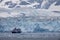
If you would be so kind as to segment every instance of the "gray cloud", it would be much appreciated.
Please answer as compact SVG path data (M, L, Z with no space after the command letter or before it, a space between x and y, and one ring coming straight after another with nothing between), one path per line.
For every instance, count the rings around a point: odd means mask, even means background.
M57 2L57 0L45 0L45 2L42 7L41 5L42 10L43 9L48 9L51 5L52 4L55 2ZM42 4L44 2L43 0Z
M58 0L56 4L55 3L56 6L60 5L60 0Z

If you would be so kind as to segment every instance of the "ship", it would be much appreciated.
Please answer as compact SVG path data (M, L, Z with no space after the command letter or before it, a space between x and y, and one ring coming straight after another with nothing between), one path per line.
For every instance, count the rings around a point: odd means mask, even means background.
M12 33L21 33L22 32L20 28L14 28L12 31Z

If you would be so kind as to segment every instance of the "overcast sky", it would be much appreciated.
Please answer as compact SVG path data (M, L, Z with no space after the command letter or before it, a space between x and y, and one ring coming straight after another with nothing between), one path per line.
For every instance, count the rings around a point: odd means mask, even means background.
M18 7L16 6L25 7L31 7L41 9L45 9L56 8L60 8L59 5L60 7L60 0L3 0L1 1L0 2L0 7L11 8ZM13 2L10 2L11 1ZM7 4L8 4L8 5L7 6ZM27 4L28 4L28 5L27 6ZM56 7L55 8L55 6L56 6Z
M1 0L0 3L0 17L4 15L4 17L10 16L14 16L18 14L17 12L11 12L11 14L9 14L7 13L11 11L9 10L7 9L15 9L19 7L22 8L29 8L27 7L32 8L38 9L42 9L46 10L44 9L51 11L60 11L60 0ZM1 9L1 8L5 8L6 9ZM5 13L6 13L6 14L5 15ZM13 14L14 13L16 14Z

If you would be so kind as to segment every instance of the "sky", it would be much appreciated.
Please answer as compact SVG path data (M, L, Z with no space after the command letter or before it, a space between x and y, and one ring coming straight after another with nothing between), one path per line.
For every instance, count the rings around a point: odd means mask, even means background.
M21 7L33 7L33 8L38 8L38 9L41 9L42 8L42 9L48 9L53 3L54 5L52 6L53 7L53 6L60 6L60 1L59 0L3 0L0 2L0 7L6 7L7 8L8 7L9 8L9 6L14 6L10 8L13 8L17 6L21 6ZM17 4L15 6L12 5ZM55 4L54 3L55 3ZM8 5L7 5L8 4ZM56 4L56 5L55 5Z
M0 0L0 17L3 17L14 16L18 15L19 12L14 12L11 10L15 9L20 8L24 8L22 9L28 8L29 11L29 8L33 8L34 11L34 9L38 10L38 9L42 10L42 8L45 12L45 10L52 11L60 11L60 1L58 0ZM10 11L10 15L9 13ZM16 10L14 10L14 11L15 11Z

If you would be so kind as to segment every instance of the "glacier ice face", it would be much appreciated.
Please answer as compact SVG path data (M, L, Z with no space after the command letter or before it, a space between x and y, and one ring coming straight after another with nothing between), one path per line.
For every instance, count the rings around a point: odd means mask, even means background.
M26 16L24 17L22 16L21 17L15 17L15 18L14 17L8 17L8 18L0 18L0 27L2 28L0 30L3 29L2 31L10 31L13 30L13 28L17 27L16 28L21 28L22 32L50 32L53 31L53 32L57 32L60 31L60 25L59 24L60 24L60 19L55 19L53 18L53 19L37 19L32 16L32 17L29 16L29 17L26 17ZM38 18L38 17L37 17ZM40 27L40 28L39 27ZM37 29L36 28L37 28ZM39 29L38 28L39 28ZM36 29L36 30L35 29Z
M60 14L55 12L52 12L48 10L48 9L51 6L51 4L53 4L54 2L57 2L57 0L20 0L20 1L14 1L14 0L6 0L6 1L4 0L3 1L1 0L1 3L0 3L1 5L0 5L0 32L3 32L3 31L10 31L13 30L13 28L17 27L16 28L21 28L22 32L47 32L47 31L50 32L53 31L53 32L56 32L57 31L57 32L60 31L60 18L59 17L60 17ZM58 5L59 3L56 3ZM3 7L5 7L4 9ZM7 7L4 6L7 6ZM3 3L3 2L5 2ZM8 8L7 8L8 7ZM10 8L11 8L11 9ZM47 10L46 10L47 9ZM58 17L59 16L59 17ZM57 18L56 18L57 17Z
M59 18L60 17L60 14L59 13L55 13L47 10L43 10L42 8L41 10L33 9L33 8L20 8L21 9L17 8L17 9L13 9L9 11L7 14L9 14L10 15L4 18L4 17L0 17L0 26L1 26L1 31L10 31L13 30L13 28L17 27L16 28L21 28L22 32L47 32L48 31L48 32L51 32L51 31L55 32L55 31L60 31L60 28L59 27L60 27L59 23L60 24L60 19ZM6 11L3 11L3 8L1 12L4 12L5 13ZM0 13L1 15L2 13ZM3 14L2 16L4 16ZM5 9L8 10L8 9ZM58 17L56 18L56 17ZM36 29L36 28L38 28ZM4 29L2 30L2 29ZM36 29L36 31L35 30ZM10 13L9 13L10 12ZM39 26L38 26L39 25ZM39 27L40 27L40 28ZM39 28L39 29L38 29ZM38 30L37 30L38 29ZM39 30L39 31L38 31Z
M55 13L54 12L51 12L46 10L36 10L31 8L26 8L26 9L20 8L20 9L19 8L18 9L14 9L10 11L11 13L8 13L9 15L12 15L8 17L5 18L4 17L0 17L0 26L1 26L1 29L2 31L11 31L11 30L16 27L16 28L21 28L22 32L36 32L34 31L36 29L36 26L38 28L38 25L37 24L39 24L39 26L41 30L39 30L39 33L40 31L44 31L45 30L45 31L59 31L60 29L59 27L60 25L59 24L60 24L59 16L58 15L60 15L60 14L56 13L57 15L55 15ZM2 30L3 28L4 30ZM46 13L48 13L46 14ZM5 16L3 15L3 16ZM13 16L13 15L15 15ZM55 16L57 16L55 17ZM16 13L16 14L15 13ZM52 15L53 14L53 15ZM55 16L54 16L55 15ZM11 16L12 16L12 17ZM57 17L57 18L56 18Z

